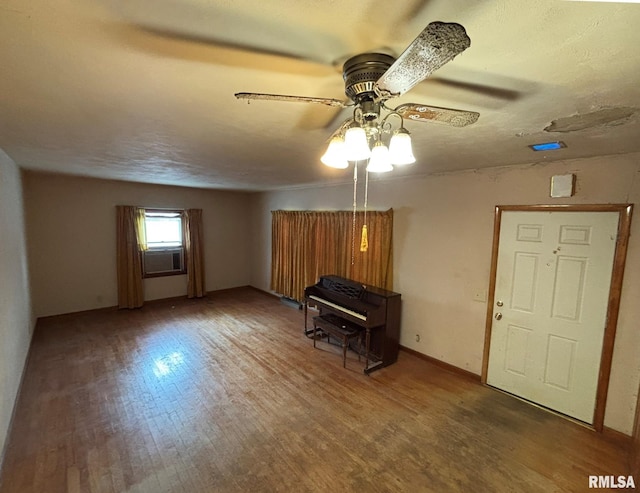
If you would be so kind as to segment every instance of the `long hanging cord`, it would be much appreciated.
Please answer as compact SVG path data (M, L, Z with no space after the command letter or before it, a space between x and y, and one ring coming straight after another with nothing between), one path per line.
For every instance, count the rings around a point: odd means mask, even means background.
M368 249L368 243L367 220L367 213L368 193L369 173L370 172L366 171L365 185L364 206L364 220L362 230L360 248L360 252L366 252Z
M352 229L352 234L351 257L351 265L355 265L355 243L356 221L357 199L357 160L354 166L354 178L353 201L353 206Z

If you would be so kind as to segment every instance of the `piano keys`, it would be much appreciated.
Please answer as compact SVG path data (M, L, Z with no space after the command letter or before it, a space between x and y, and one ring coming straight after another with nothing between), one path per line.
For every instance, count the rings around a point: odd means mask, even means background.
M305 324L305 332L308 336L314 331L307 326L307 312L309 306L315 306L319 311L321 316L327 314L332 314L360 327L366 332L366 362L364 371L366 374L389 365L397 361L399 346L400 318L400 294L372 286L362 284L355 281L337 276L330 275L321 277L317 284L305 288L304 310Z
M314 295L310 295L308 300L314 300L337 310L344 314L355 317L361 320L366 322L368 316L353 311L324 299Z

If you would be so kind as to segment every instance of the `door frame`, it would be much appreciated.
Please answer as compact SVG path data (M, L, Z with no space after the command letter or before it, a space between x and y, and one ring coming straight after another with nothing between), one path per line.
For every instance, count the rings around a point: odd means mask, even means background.
M495 207L492 255L490 271L490 280L488 294L483 362L481 377L482 384L487 385L487 377L494 306L500 232L502 213L506 211L528 212L619 212L618 234L613 261L612 275L607 308L607 314L596 394L593 425L586 425L601 433L604 425L604 418L612 361L626 257L630 232L630 227L633 208L633 204L594 204L592 205L500 205Z

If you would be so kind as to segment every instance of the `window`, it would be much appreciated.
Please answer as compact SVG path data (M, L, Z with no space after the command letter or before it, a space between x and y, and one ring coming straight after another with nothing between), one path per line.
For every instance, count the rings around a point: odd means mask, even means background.
M145 211L145 227L146 239L148 248L152 249L174 247L182 247L182 214L179 212L157 212Z
M156 210L146 209L145 213L144 224L147 249L143 253L143 264L144 278L182 274L186 273L184 266L184 230L183 211L175 210Z

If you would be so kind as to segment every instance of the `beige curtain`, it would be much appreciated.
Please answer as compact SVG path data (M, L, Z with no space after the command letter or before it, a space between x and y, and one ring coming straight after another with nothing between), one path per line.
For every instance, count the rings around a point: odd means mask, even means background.
M367 284L387 289L393 289L392 253L393 209L387 211L375 211L366 213L369 249L365 252L360 252L360 243L362 227L365 222L365 212L356 212L355 232L353 225L353 211L272 211L272 256L271 289L277 293L302 301L305 287L316 283L320 276L334 274Z
M386 211L366 213L366 221L368 233L368 249L365 253L359 250L360 238L362 227L365 223L365 214L359 212L356 216L356 236L354 258L354 262L348 261L345 269L346 277L367 284L389 290L393 290L393 209Z
M138 244L138 248L140 251L144 251L148 250L146 238L145 217L145 208L136 208L135 213L135 225L136 237Z
M144 210L131 206L116 206L117 226L116 236L117 246L117 271L118 293L118 308L137 308L142 306L144 301L142 274L141 248L138 242L139 233L138 220L141 210L144 217Z
M188 298L202 297L206 295L205 281L204 258L204 243L202 221L202 209L190 209L185 212L185 248L187 267L187 276L188 280L187 289L187 294Z

